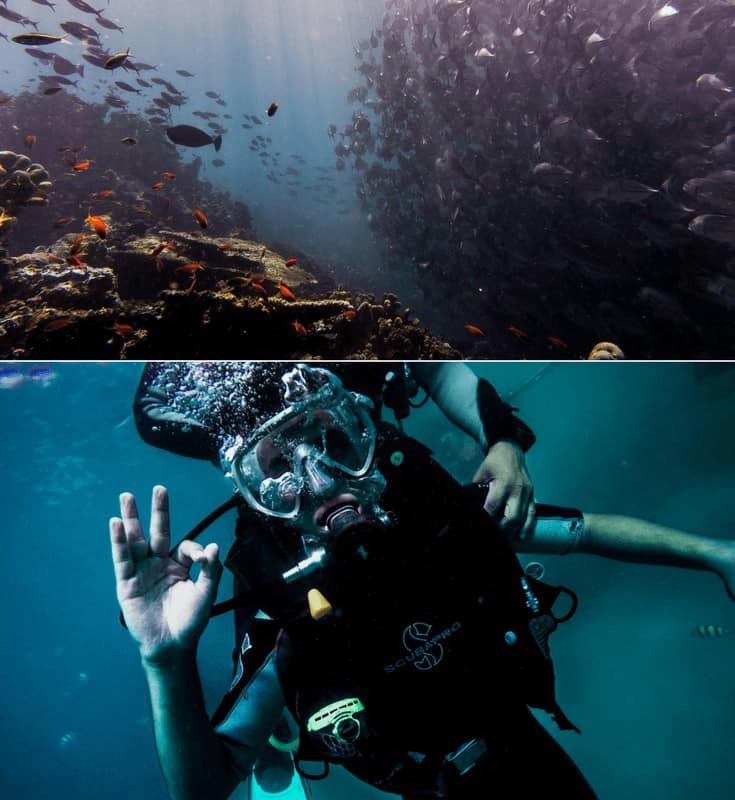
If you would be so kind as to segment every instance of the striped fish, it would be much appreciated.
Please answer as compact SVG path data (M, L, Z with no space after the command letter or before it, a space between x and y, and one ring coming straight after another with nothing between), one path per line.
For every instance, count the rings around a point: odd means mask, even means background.
M703 625L697 625L692 631L692 635L705 639L720 639L726 637L732 633L731 629L721 625L711 624Z

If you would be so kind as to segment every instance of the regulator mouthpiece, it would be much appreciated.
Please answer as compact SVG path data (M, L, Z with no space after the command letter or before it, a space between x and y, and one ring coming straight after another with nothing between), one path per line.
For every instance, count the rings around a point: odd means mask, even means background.
M326 526L331 534L338 534L346 527L361 520L362 518L357 509L351 505L346 505L338 508L329 514L326 521Z

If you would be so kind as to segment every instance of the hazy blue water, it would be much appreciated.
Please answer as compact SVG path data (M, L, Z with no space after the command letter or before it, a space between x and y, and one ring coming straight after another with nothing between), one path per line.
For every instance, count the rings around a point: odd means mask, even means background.
M145 512L153 483L165 483L171 491L172 530L180 535L230 494L228 484L212 466L157 451L139 441L129 416L140 364L54 364L55 377L46 387L27 380L0 392L3 534L3 675L0 706L0 798L18 798L165 798L154 753L145 688L133 646L119 624L108 547L107 518L117 512L117 493L133 490ZM580 596L579 613L553 636L560 703L583 733L558 735L605 800L690 800L693 796L729 800L735 786L735 765L732 760L735 637L706 642L689 636L694 624L716 623L735 628L735 608L711 574L617 563L588 556L544 558L549 581L569 584ZM735 365L566 363L553 366L514 400L540 439L528 458L539 499L639 515L691 530L732 537ZM429 405L409 418L409 429L428 442L462 481L470 478L478 452ZM208 627L199 655L208 705L213 707L229 682L230 620L219 618ZM540 364L473 365L506 392L520 386ZM317 799L340 797L341 777L313 786ZM213 528L210 535L228 547L232 522L228 517Z

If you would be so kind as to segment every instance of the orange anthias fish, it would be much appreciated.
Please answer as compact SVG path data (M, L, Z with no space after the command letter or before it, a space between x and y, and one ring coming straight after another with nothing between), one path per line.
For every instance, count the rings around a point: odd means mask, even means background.
M357 315L356 310L352 309L342 309L341 313L343 317L349 320L355 319Z
M567 350L569 346L563 340L557 337L553 336L547 336L546 338L548 342L558 349L562 349Z
M298 262L296 258L290 258L285 261L285 265L288 266L292 266L297 264Z
M300 322L298 320L294 320L292 324L297 334L303 336L307 334L307 330L305 326Z
M508 331L519 339L523 341L529 341L530 338L527 333L520 329L512 325L508 327Z
M134 327L128 324L121 323L115 322L113 326L109 329L113 331L123 338L127 336L132 335L135 331Z
M290 301L296 300L296 296L292 290L285 284L281 282L278 286L279 291L282 296L286 299Z
M154 183L150 187L155 190L161 189L165 185L163 181L159 181Z
M251 279L250 286L263 296L267 296L267 291L265 287L259 282Z
M75 323L77 319L67 316L54 319L46 323L43 327L44 332L53 332L64 328Z
M170 180L175 180L176 176L175 173L169 172L163 172L162 175L165 179Z
M89 169L91 162L87 160L80 162L71 165L72 170L79 172L80 171L85 171Z
M104 189L106 190L101 190L90 195L92 199L104 199L115 195L115 191L110 189Z
M90 210L84 222L88 222L96 234L102 239L106 238L108 228L102 217L91 215L91 210Z
M69 255L74 255L78 253L81 246L87 235L83 234L80 234L75 238L70 247L69 251Z
M37 140L37 136L35 135L28 135L24 137L24 142L26 146L30 149L36 142Z
M7 214L4 208L0 208L0 228L7 224L16 220L16 218Z
M150 258L155 258L165 249L173 250L176 244L175 240L166 240L158 243L149 254Z
M485 334L483 330L477 326L469 323L464 325L465 329L472 334L476 336L484 336Z
M176 267L176 271L183 272L192 275L199 271L204 271L205 267L199 262L193 262L195 263L190 263Z
M201 210L197 208L194 212L195 219L202 229L206 229L208 226L208 221L206 216Z
M232 248L232 244L226 243L218 246L218 250L225 252L231 250Z

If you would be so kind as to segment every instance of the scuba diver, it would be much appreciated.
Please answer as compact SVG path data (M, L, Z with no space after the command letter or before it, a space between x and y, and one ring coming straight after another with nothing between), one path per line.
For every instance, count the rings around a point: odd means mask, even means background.
M379 418L377 403L336 367L226 362L215 365L149 365L135 400L136 422L145 440L183 454L215 456L233 484L239 504L237 537L225 563L234 575L237 636L233 684L210 721L206 711L196 664L197 643L209 620L222 571L217 544L203 546L188 537L172 549L166 488L154 487L149 538L145 538L133 495L121 494L121 517L109 520L118 598L126 626L139 648L151 698L157 751L171 798L225 798L249 776L270 742L290 746L301 774L303 761L339 764L370 785L408 798L463 798L485 793L529 798L551 789L573 798L595 798L595 792L562 748L531 713L530 707L548 711L561 730L576 729L556 702L549 636L574 610L573 592L546 584L524 571L515 553L594 553L620 559L707 569L719 574L734 600L735 545L627 517L591 514L535 504L522 454L535 437L489 385L462 364L410 366L450 419L475 436L493 458L484 460L473 485L462 487L435 462L426 447ZM554 609L563 594L572 598L571 610L561 617ZM514 473L525 491L513 493L506 478ZM494 481L504 485L500 504Z

